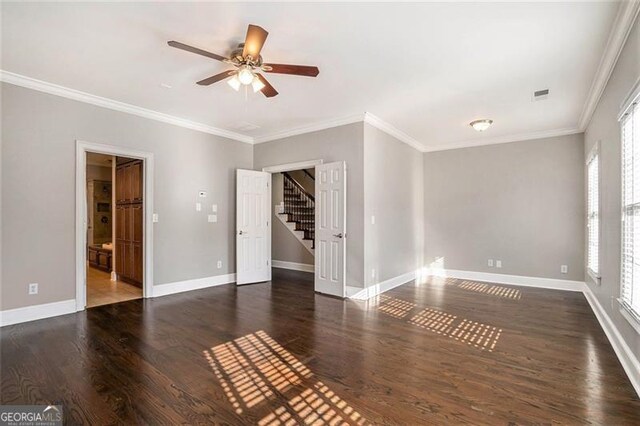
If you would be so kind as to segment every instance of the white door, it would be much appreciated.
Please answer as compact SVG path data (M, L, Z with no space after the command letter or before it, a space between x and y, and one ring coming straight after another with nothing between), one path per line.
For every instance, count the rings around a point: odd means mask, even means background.
M270 228L271 178L271 173L237 169L236 246L236 259L237 285L267 281L271 280L271 232Z
M316 229L315 236L315 291L341 297L346 297L345 277L346 273L346 252L345 248L346 228L346 166L344 162L336 162L316 166L316 184L315 188L316 212L315 225Z

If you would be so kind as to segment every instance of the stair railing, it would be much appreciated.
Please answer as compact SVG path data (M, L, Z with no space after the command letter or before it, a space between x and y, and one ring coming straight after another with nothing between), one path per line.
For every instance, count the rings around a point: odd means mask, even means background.
M315 236L315 200L314 196L307 192L296 180L291 177L287 172L283 172L284 182L284 189L285 193L284 202L284 213L288 214L296 223L299 230L304 231L306 238L313 240Z

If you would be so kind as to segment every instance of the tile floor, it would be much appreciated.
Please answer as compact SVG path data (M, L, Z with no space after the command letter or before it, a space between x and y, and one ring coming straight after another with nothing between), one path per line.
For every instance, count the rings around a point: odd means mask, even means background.
M142 298L142 289L121 281L111 281L109 273L87 266L87 308L103 305L121 302L134 299Z

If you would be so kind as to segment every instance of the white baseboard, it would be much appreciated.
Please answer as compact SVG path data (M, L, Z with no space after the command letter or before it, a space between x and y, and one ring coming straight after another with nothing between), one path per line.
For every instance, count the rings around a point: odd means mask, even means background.
M153 286L153 297L158 297L178 293L222 285L233 283L236 281L236 275L234 272L233 274L221 275L203 278L181 281Z
M76 299L70 299L68 300L13 309L2 311L0 311L0 326L6 326L14 324L32 321L46 318L74 313L76 312Z
M525 276L491 273L468 271L441 269L432 269L424 272L422 274L443 277L448 277L452 278L511 285L523 286L582 292L584 284L584 281L577 281Z
M347 297L356 300L366 300L372 297L376 296L415 279L416 277L416 272L412 271L404 274L364 288L362 288L347 286Z
M637 394L640 396L640 362L629 347L606 311L601 305L587 284L585 284L583 288L584 295L591 307L615 352Z
M298 271L314 273L314 265L283 261L276 260L272 260L272 266L278 268Z

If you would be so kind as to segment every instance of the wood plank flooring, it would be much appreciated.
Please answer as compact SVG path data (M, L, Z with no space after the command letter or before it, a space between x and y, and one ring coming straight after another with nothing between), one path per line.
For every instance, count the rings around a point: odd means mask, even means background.
M228 285L153 299L141 299L93 308L77 314L0 328L1 404L62 403L67 424L361 424L519 424L586 424L609 425L640 424L640 402L583 295L576 293L433 278L423 284L409 283L368 302L345 301L313 293L312 275L274 269L273 282L239 287Z

